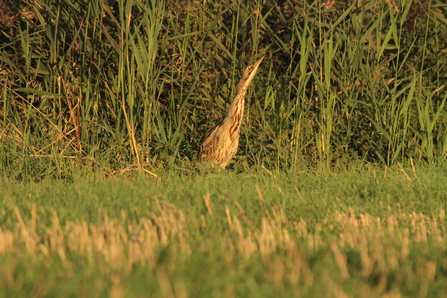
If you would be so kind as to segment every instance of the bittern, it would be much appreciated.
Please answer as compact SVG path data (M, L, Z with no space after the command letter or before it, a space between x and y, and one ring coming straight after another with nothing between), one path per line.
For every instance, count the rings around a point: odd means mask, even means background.
M200 146L197 158L198 163L206 161L218 164L221 168L225 168L237 152L239 141L240 131L244 110L246 92L250 84L256 73L259 66L264 58L264 55L255 63L246 68L238 84L236 97L234 98L227 115L220 124L219 124L210 131Z

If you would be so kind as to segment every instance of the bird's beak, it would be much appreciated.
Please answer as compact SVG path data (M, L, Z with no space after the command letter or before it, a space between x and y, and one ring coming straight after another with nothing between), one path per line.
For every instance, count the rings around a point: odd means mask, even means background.
M262 56L260 59L249 67L251 70L250 72L248 81L251 81L255 75L259 66L265 57L266 56Z
M253 64L253 68L255 69L255 68L257 69L265 57L266 56L262 56L258 61Z

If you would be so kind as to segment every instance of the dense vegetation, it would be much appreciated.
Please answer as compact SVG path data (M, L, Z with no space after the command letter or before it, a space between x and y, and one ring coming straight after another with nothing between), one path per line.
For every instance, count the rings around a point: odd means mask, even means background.
M266 53L266 57L249 91L240 149L236 158L237 167L263 166L276 170L301 168L305 166L346 167L354 160L391 165L412 160L427 162L445 160L447 145L446 81L447 67L447 6L441 0L419 1L199 1L30 1L4 0L0 8L1 36L0 54L1 142L3 154L0 167L11 177L67 177L72 169L85 166L89 170L104 170L111 173L125 169L127 164L140 164L151 173L164 165L186 167L194 158L200 141L206 132L222 118L234 94L237 80L245 66Z
M445 213L447 201L447 5L444 0L261 1L47 0L2 0L0 10L0 297L353 297L443 297L447 291L447 237ZM243 69L262 55L266 56L248 92L240 147L233 164L221 171L193 164L200 140L224 115L235 92L236 83Z

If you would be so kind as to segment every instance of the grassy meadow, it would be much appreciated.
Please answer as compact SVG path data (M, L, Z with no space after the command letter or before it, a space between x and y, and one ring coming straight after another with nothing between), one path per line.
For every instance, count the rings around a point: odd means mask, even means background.
M295 172L272 175L264 171L239 174L225 172L182 175L167 172L161 181L140 177L133 179L118 177L105 179L78 177L71 183L48 181L1 185L0 266L2 272L0 297L294 297L443 297L447 290L447 239L445 211L447 200L447 166L397 169L370 168L334 173Z
M67 0L1 0L0 13L0 297L434 297L443 297L447 291L447 238L445 212L447 201L447 4L442 0L334 0L241 1ZM223 118L234 95L241 72L262 55L266 55L248 91L239 149L232 163L222 171L193 163L203 136Z

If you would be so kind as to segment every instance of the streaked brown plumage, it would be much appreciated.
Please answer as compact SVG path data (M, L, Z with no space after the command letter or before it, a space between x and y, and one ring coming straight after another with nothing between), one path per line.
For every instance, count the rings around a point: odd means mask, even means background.
M236 153L238 148L240 131L243 116L246 92L252 80L255 75L260 64L264 58L263 56L255 63L247 67L240 80L237 89L237 94L232 103L227 115L220 124L215 127L206 137L200 146L197 158L198 163L206 161L213 162L220 165L220 167L225 168Z

